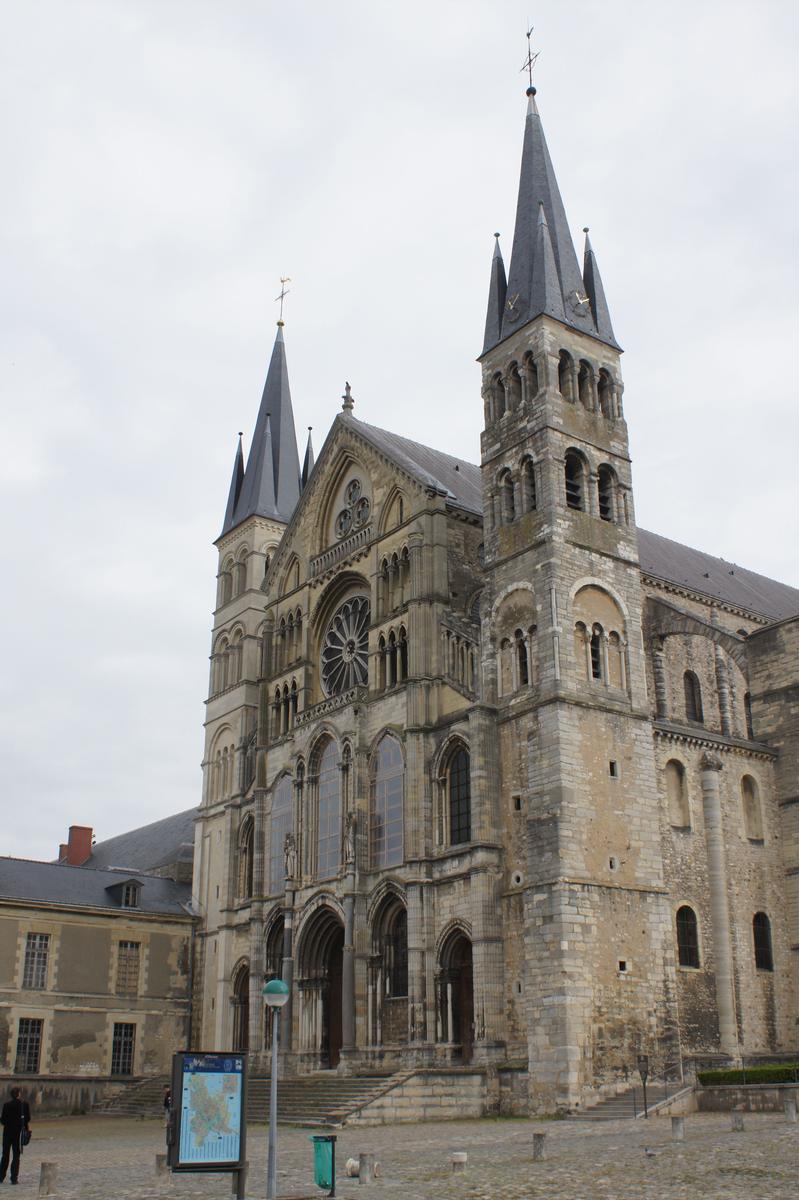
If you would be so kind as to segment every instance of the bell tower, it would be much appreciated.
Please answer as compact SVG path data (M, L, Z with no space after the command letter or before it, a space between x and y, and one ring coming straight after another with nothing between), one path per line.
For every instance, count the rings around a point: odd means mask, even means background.
M523 890L524 998L533 1110L575 1104L597 1083L610 1083L636 1053L673 1054L673 959L668 906L664 895L655 764L647 698L642 637L642 595L626 424L623 416L620 354L594 253L586 232L584 264L580 270L531 83L528 99L512 256L507 277L496 235L481 365L485 423L481 448L484 517L483 694L497 709L500 796L509 883Z

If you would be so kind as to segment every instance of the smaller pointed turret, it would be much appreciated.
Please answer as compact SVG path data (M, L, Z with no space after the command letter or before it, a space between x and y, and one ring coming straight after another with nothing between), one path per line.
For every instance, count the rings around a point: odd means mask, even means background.
M242 442L242 432L239 432L227 504L223 523L222 534L224 535L232 526L244 476L244 460Z
M532 273L530 301L531 311L546 314L565 322L564 302L543 202L539 202L539 208Z
M301 478L301 486L304 490L314 466L314 453L312 443L312 427L308 426L308 436Z
M583 276L585 291L589 301L598 336L613 345L617 345L613 331L606 299L596 259L589 237L589 230L586 226L583 231L585 235L585 243Z
M507 292L507 281L504 263L499 244L500 233L495 233L495 242L492 260L488 303L485 330L483 353L496 344L501 339L502 320L505 307Z

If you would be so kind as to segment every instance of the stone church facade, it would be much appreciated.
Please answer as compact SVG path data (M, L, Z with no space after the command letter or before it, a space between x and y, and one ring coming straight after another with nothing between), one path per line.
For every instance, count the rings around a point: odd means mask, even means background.
M509 276L495 247L481 369L484 422L479 466L360 421L349 388L315 465L310 445L300 469L281 322L246 467L239 445L221 537L201 803L196 830L193 904L202 917L195 977L195 1045L248 1049L255 1065L265 1064L268 1034L261 992L264 979L280 975L292 986L280 1034L285 1072L472 1065L526 1069L532 1109L577 1105L619 1082L641 1052L674 1073L693 1059L784 1056L799 1047L799 591L636 528L620 358L594 253L588 241L580 270L531 88Z

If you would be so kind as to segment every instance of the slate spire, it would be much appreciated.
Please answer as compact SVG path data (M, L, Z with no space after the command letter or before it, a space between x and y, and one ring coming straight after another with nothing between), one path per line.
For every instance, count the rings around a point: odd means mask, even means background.
M282 321L280 321L267 374L249 455L231 527L254 515L269 517L288 523L299 498L300 484L299 458L290 392Z
M223 524L222 534L226 533L232 526L244 476L244 460L242 442L242 432L238 436L238 440L226 509Z
M490 280L488 306L486 320L483 353L500 340L503 314L506 302L507 284L505 268L499 244L500 233L495 233L495 243L492 260Z
M590 230L584 227L585 242L583 276L585 291L590 303L597 334L604 341L616 345L611 323L609 311L595 255L588 235Z
M602 331L597 328L593 308L585 288L535 99L536 89L531 85L527 90L528 108L525 124L515 227L505 300L499 329L496 320L496 298L493 290L490 295L483 353L543 312L561 311L558 319L575 329L616 345L608 319ZM539 261L539 249L544 255L544 261Z
M308 426L308 436L301 478L301 488L304 489L307 483L314 466L314 454L312 442L312 427Z

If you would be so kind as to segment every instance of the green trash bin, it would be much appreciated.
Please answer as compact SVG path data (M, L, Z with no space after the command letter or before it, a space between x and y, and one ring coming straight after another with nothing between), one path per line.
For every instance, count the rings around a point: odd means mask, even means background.
M309 1135L309 1140L313 1143L314 1153L314 1179L317 1186L323 1189L330 1189L328 1193L329 1197L335 1197L335 1147L337 1139L337 1135Z

